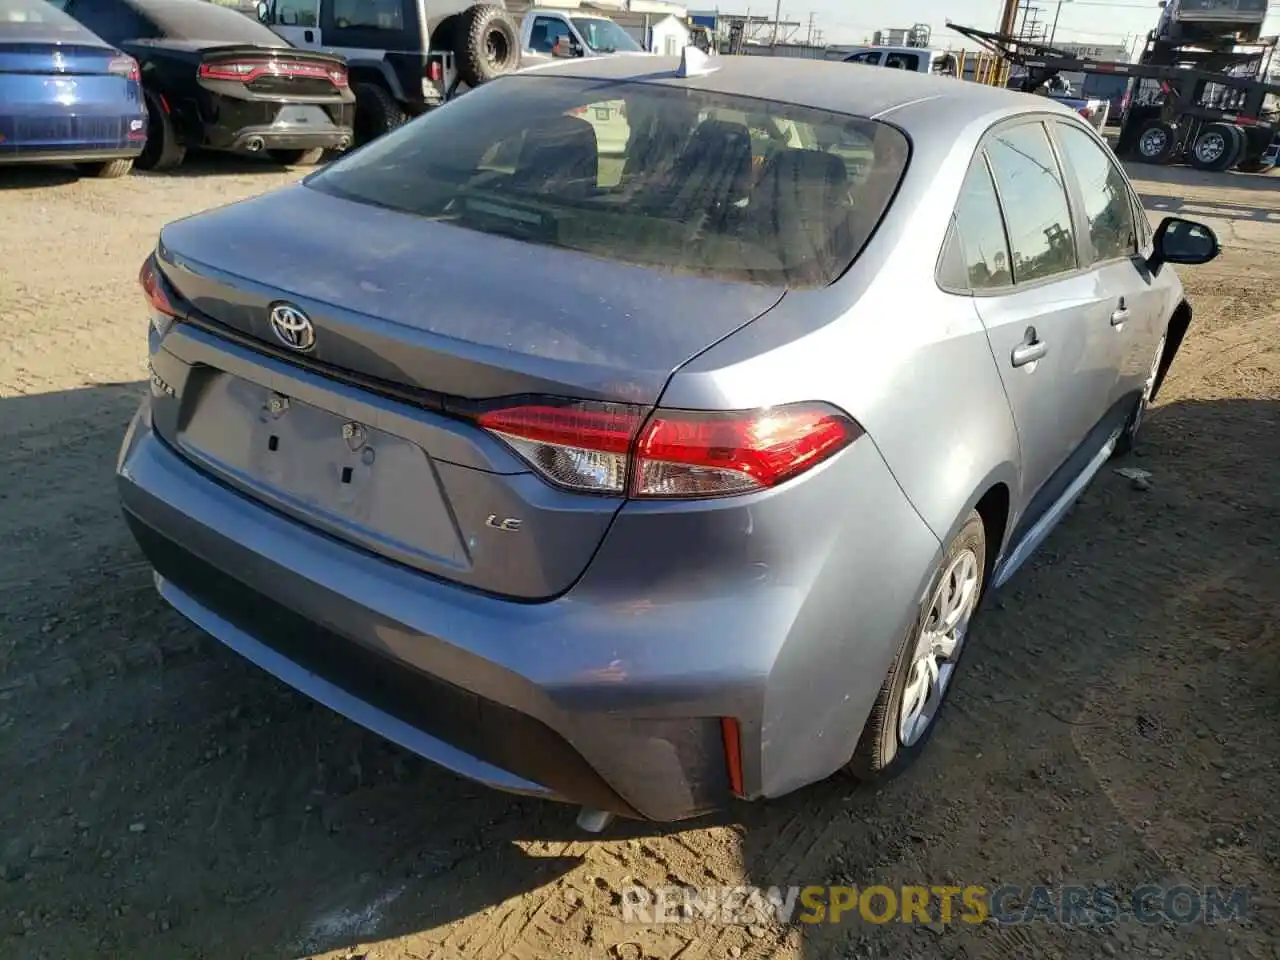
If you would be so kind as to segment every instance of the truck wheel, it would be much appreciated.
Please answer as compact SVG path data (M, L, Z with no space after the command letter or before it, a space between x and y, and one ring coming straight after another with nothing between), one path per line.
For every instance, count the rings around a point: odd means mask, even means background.
M1177 153L1177 129L1175 125L1159 119L1148 120L1139 130L1134 145L1136 156L1146 162L1156 164L1169 164Z
M357 145L368 142L403 124L407 118L405 113L399 104L385 88L375 83L357 83L352 87L356 98L355 139Z
M461 81L472 88L518 69L520 61L520 43L515 26L503 8L490 4L475 4L462 13L457 36L457 68Z
M110 161L77 163L76 167L79 172L85 175L103 179L111 179L123 177L132 170L134 161L130 159L114 159Z
M1205 125L1194 138L1188 152L1188 159L1191 165L1197 169L1209 171L1221 171L1230 167L1239 157L1241 141L1232 125L1221 123L1211 123Z
M141 170L157 171L175 167L181 163L185 155L185 148L178 144L176 132L171 121L158 96L148 90L144 95L148 114L148 126L146 143L142 152L135 160L134 165Z
M268 154L273 161L284 166L307 166L317 164L325 152L320 148L303 150L299 149L289 150L279 149L269 150Z

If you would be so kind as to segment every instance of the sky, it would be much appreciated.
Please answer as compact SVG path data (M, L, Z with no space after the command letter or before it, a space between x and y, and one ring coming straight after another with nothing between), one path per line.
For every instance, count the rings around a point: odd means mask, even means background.
M868 40L876 29L909 27L916 23L928 23L932 28L934 46L962 45L963 38L944 29L947 21L995 31L1003 0L894 0L878 2L864 0L782 0L782 20L798 21L803 25L794 35L794 39L804 42L811 13L825 43L860 43ZM1101 45L1131 43L1154 27L1159 15L1158 0L1063 0L1055 39L1066 41ZM720 12L773 16L777 0L720 0ZM1056 0L1033 0L1033 6L1039 6L1039 20L1052 24L1057 5ZM1274 2L1263 32L1267 34L1280 34L1280 2ZM703 9L698 2L689 2L690 9Z

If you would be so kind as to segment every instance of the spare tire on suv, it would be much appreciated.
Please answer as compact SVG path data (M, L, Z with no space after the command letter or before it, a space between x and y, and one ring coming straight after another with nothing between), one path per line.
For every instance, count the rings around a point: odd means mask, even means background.
M456 32L456 66L461 81L471 88L518 69L520 63L520 43L516 26L503 8L490 4L475 4L461 13Z

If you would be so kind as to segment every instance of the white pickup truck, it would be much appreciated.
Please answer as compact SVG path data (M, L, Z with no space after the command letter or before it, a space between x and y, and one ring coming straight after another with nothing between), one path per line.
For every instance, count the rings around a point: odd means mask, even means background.
M957 60L951 52L910 47L873 46L862 48L842 48L846 55L841 58L842 62L855 63L953 77L958 75Z
M526 54L561 57L588 57L625 54L647 55L647 51L621 26L609 18L595 14L577 11L534 7L523 14L521 25L521 50Z

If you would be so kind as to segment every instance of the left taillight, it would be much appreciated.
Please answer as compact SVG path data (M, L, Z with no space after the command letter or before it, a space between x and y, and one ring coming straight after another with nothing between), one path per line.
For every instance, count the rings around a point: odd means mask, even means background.
M112 58L108 64L107 71L111 74L121 76L133 81L140 81L140 70L138 62L128 55L120 55Z
M349 78L347 69L343 66L333 66L328 69L328 74L329 78L334 85L339 88L347 88L349 85Z
M139 273L139 282L148 303L156 315L171 319L180 317L180 313L174 306L169 296L154 255L150 255L144 262Z
M856 440L863 433L857 423L839 410L821 403L804 403L745 411L714 412L659 409L646 419L642 410L631 405L549 400L494 409L480 414L477 424L505 442L545 480L564 489L645 499L697 499L736 495L774 487L816 466Z

